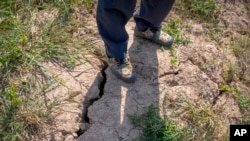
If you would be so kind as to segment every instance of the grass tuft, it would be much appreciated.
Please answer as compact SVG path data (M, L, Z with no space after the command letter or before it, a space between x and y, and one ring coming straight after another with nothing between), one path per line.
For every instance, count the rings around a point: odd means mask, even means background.
M235 91L233 91L233 95L236 99L241 110L243 121L242 119L242 124L250 124L250 117L249 119L250 115L250 98L246 96L241 92L239 88L235 87L237 88L231 88Z
M181 44L186 45L189 43L190 43L190 39L181 35L180 22L179 20L175 19L170 19L168 24L167 25L163 25L162 30L174 37L174 42L170 49L170 55L171 59L170 61L170 65L173 67L177 66L178 62L178 59L175 52L175 47L176 47Z
M193 132L195 140L214 140L216 139L218 134L216 131L221 127L220 123L219 115L218 111L213 110L211 107L211 106L203 104L197 105L192 103L188 101L186 101L186 106L184 106L184 114L185 112L184 119L188 121L189 125Z
M240 75L239 77L242 82L248 86L250 86L250 80L249 71L248 73L249 68L246 67L250 65L250 38L248 37L243 37L241 38L237 38L233 39L232 46L231 44L231 49L232 49L235 55L238 59L238 68L240 71Z
M181 35L181 31L180 27L181 29L180 21L176 19L170 19L168 24L167 25L163 25L162 30L174 37L174 46L177 45L182 44L186 45L186 44L190 43L190 39Z
M137 115L128 115L133 125L142 128L143 132L140 138L141 141L183 141L188 139L191 135L191 131L185 128L179 128L176 123L169 119L170 118L165 118L163 119L158 115L156 107L155 107L152 105L150 105L144 114L139 116Z
M215 0L205 0L207 1L201 0L177 0L175 4L175 7L177 10L184 11L186 12L183 15L188 17L191 18L198 20L202 20L209 21L217 19L218 7Z
M250 117L250 98L248 97L243 93L241 91L238 87L232 87L228 85L221 85L220 84L219 89L221 92L226 92L232 94L233 96L236 100L238 104L241 111L242 116L243 120L242 119L242 124L249 124L250 122L249 115Z

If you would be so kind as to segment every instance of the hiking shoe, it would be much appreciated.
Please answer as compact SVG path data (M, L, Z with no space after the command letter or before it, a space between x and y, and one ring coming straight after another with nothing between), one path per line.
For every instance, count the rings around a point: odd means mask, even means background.
M145 31L143 32L139 31L137 27L135 27L134 34L135 36L140 37L145 39L150 40L158 44L165 46L171 46L173 42L174 38L173 40L173 37L162 31L161 30L157 31L153 31L149 28Z
M132 66L127 59L120 59L108 58L108 63L112 73L119 79L123 80L124 82L131 83L135 82L136 78L136 74L133 72L133 68Z

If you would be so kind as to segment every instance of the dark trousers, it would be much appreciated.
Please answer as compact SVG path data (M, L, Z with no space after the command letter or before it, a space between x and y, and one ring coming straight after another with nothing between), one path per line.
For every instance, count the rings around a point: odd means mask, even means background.
M105 44L106 53L108 57L110 57L118 59L122 59L126 57L127 49L128 38L129 38L127 33L125 29L125 26L130 18L132 17L134 9L136 4L136 0L98 0L97 15L96 19L98 27L99 32ZM141 31L143 31L149 28L156 29L154 30L159 30L162 22L169 12L170 11L175 0L141 0L140 10L138 9L134 16L137 28Z

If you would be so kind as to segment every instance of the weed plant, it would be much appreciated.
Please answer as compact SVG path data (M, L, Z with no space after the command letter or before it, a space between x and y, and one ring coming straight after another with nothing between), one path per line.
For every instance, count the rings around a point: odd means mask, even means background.
M217 18L218 7L215 0L181 0L177 0L175 6L176 9L186 13L182 15L184 15L190 18L199 19L205 21L209 21L213 20Z
M236 100L240 108L243 120L242 118L242 124L250 124L250 98L245 95L241 91L238 87L232 87L228 85L223 84L225 85L219 85L219 90L222 92L226 92L230 94L232 94L232 95Z
M219 8L215 0L206 0L208 1L202 0L177 0L174 6L174 10L175 8L177 12L179 12L182 17L182 18L191 19L196 21L200 23L210 31L206 33L206 38L208 41L212 41L213 40L220 44L221 42L221 36L223 32L223 30L217 26L219 21Z
M189 43L190 41L190 39L181 35L180 22L179 20L175 19L170 19L168 24L167 25L163 25L162 30L171 35L172 37L173 35L174 40L174 44L171 46L170 51L170 55L171 59L170 61L170 65L173 67L177 66L178 60L178 59L175 52L175 47L176 47L181 44L185 45Z
M150 105L146 110L144 114L139 116L140 115L128 115L131 121L134 126L142 128L142 134L140 138L141 141L181 141L188 140L188 139L191 135L191 131L185 128L178 128L177 124L168 118L165 118L163 119L158 115L156 107L155 107L152 105Z
M179 20L171 18L170 20L169 18L169 23L167 25L163 25L162 30L166 32L172 36L174 37L174 46L181 44L184 44L185 45L189 43L190 41L190 39L186 37L181 34L181 25Z
M192 102L188 101L185 101L186 105L184 107L183 106L185 115L184 117L189 123L189 125L193 132L195 140L216 140L217 138L218 133L217 132L219 128L220 130L221 124L220 126L221 123L218 115L219 115L218 111L217 111L213 109L208 105L204 104L197 104L197 105Z
M244 83L248 86L250 86L250 77L248 72L247 71L247 66L249 66L250 64L250 38L248 37L244 37L240 38L237 38L233 39L232 45L231 48L233 51L235 55L238 59L239 61L238 65L241 70L241 76L238 77L242 80L243 84Z

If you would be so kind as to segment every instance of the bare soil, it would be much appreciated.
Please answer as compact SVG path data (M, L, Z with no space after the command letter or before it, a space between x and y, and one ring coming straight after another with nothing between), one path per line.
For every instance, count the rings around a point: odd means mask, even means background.
M53 124L47 125L46 130L43 131L44 138L38 140L71 141L130 141L133 139L138 139L141 132L141 128L136 128L132 125L127 116L129 114L142 114L145 107L153 104L160 109L159 113L162 117L167 116L176 121L182 126L193 127L188 120L187 103L191 103L195 108L206 107L210 107L212 111L216 111L220 124L213 135L214 139L227 140L228 128L230 124L239 124L242 120L242 116L240 108L236 98L228 92L219 90L221 85L238 86L246 96L250 96L250 88L241 82L236 75L232 75L230 80L223 78L230 65L239 63L232 51L221 46L229 44L233 36L249 36L250 18L249 10L245 5L250 1L232 1L216 0L221 8L221 21L219 24L223 29L220 45L214 41L207 41L206 36L208 30L202 23L189 19L183 19L190 24L182 28L182 33L192 41L187 45L180 45L175 49L178 60L177 66L173 67L170 63L171 59L169 47L164 49L157 45L148 41L142 40L133 36L134 23L132 19L126 26L129 36L128 56L134 67L138 76L138 80L133 84L128 84L121 81L114 77L111 73L105 62L95 55L90 55L86 56L86 60L82 60L77 67L72 70L68 70L50 62L44 64L48 72L62 81L64 85L51 86L51 90L46 94L48 101L53 102L56 100L56 105L53 111ZM88 17L87 24L87 28L78 28L80 29L72 34L76 37L90 35L90 37L98 41L95 46L103 51L104 46L98 34L94 16L94 14ZM168 18L178 16L173 10ZM168 21L166 18L166 25Z

